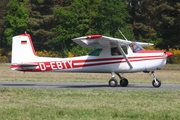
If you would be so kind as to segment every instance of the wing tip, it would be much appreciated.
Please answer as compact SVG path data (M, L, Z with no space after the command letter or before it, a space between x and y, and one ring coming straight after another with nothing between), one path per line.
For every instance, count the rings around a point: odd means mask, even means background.
M103 36L99 34L95 34L93 35L86 36L86 39L94 39L101 38Z

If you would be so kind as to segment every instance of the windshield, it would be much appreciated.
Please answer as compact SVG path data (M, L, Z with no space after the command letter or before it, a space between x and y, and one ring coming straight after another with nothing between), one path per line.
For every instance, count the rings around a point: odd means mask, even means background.
M134 53L140 51L140 50L144 50L144 48L135 42L132 42L130 45L130 46Z

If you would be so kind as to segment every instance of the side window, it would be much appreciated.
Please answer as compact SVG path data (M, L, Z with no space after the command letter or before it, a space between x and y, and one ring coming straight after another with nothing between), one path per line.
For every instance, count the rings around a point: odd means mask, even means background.
M114 56L121 55L120 51L119 51L118 47L115 47L111 48L111 55Z
M122 55L118 47L115 47L111 48L111 55L113 56ZM125 46L121 46L125 54L127 54L127 47Z
M97 48L93 50L93 51L88 54L88 55L95 56L99 56L102 50L102 48Z
M122 46L122 48L125 54L128 54L127 50L127 46Z

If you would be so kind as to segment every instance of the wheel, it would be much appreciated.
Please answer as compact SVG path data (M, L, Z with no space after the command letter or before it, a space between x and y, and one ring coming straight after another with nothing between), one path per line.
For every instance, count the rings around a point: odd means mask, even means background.
M122 78L120 81L120 85L123 87L126 87L128 84L128 80L126 78Z
M109 81L109 86L112 87L116 87L118 83L116 79L115 78L111 78Z
M155 80L152 81L152 85L156 88L157 88L161 86L161 81L156 78L157 83L156 81L155 83Z

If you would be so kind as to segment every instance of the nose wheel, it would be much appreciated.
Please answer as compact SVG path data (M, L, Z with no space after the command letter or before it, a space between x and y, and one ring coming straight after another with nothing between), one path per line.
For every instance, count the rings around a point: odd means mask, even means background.
M161 81L156 78L156 80L153 80L152 83L153 87L156 87L157 88L161 86Z
M153 87L157 88L161 86L161 81L158 79L157 79L155 74L153 70L151 73L152 74L154 79L153 79L152 83Z

